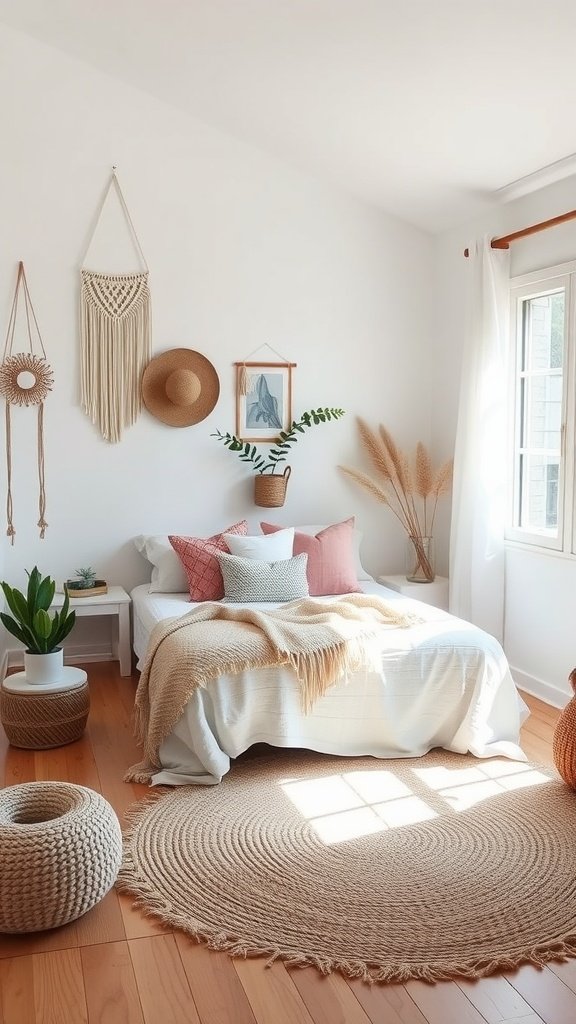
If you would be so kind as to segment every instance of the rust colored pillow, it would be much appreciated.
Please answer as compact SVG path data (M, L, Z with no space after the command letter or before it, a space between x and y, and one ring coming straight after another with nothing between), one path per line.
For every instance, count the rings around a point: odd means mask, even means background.
M313 536L295 530L293 554L298 555L304 553L308 554L307 573L310 595L317 596L360 592L357 577L354 548L354 516L347 520L327 527ZM283 528L279 526L262 522L260 526L264 534L273 533Z
M189 586L190 600L197 602L223 599L224 595L224 588L222 575L216 554L222 552L228 553L229 549L223 537L223 533L247 535L248 523L244 520L222 532L207 538L169 536L170 543L181 560Z

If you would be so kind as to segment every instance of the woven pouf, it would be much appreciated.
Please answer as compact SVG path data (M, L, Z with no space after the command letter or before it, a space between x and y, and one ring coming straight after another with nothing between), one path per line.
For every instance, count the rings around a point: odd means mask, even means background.
M118 819L112 807L101 795L88 788L67 783L47 781L22 784L0 790L0 932L18 933L47 930L77 919L104 897L116 880L122 858L122 837Z
M82 686L54 693L24 694L10 691L2 688L0 696L0 718L9 741L13 746L30 749L45 749L62 745L75 741L82 736L89 713L89 687L87 681Z

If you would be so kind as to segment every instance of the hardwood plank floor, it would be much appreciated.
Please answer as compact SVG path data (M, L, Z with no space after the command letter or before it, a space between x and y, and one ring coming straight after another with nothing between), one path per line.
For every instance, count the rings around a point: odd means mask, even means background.
M432 986L414 980L404 985L372 986L334 974L325 979L312 969L287 969L281 961L266 969L264 960L236 960L196 945L185 935L165 928L132 907L130 898L112 891L100 904L78 921L51 932L25 936L0 935L0 1024L169 1024L182 1021L191 1024L576 1024L576 960L539 970L530 966L471 983L459 979ZM86 665L90 680L91 708L86 734L76 743L49 751L25 751L10 747L0 727L0 784L6 786L32 780L53 779L76 782L102 792L123 820L127 808L147 794L147 787L122 783L125 768L140 757L132 735L130 711L137 678L121 678L116 662ZM523 729L523 746L529 759L551 764L551 742L558 711L526 695L531 714Z

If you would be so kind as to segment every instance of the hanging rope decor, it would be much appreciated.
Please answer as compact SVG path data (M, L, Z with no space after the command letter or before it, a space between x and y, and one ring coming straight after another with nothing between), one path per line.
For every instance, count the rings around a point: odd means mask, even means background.
M44 402L54 383L53 372L46 360L46 354L29 293L23 262L20 262L14 296L11 309L2 363L0 365L0 392L5 398L7 477L7 534L14 544L15 531L13 523L12 478L12 436L11 405L27 406L36 405L38 409L37 443L39 491L39 519L40 537L44 540L47 524L45 517L46 506L44 440ZM29 351L12 354L18 309L19 294L22 287L29 347ZM42 355L34 354L33 325Z
M279 358L280 362L291 369L296 367L297 363L292 363L287 360L270 345L266 343L254 350L243 360L234 364L237 368L237 390L239 395L245 396L251 393L257 385L258 375L253 373L249 374L247 367L257 365L267 365L260 363L255 364L247 362L251 356L263 348L268 348L275 355Z
M114 170L103 198L84 258L85 262L106 201L112 187L116 190L135 248L144 267L144 272L127 274L108 274L81 268L81 302L80 321L81 343L81 406L107 441L114 443L120 441L123 429L135 422L142 408L141 377L151 355L150 298L148 282L148 268Z

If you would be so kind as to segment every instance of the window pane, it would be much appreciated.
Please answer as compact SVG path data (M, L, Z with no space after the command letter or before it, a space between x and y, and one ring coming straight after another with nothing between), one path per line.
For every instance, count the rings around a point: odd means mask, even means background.
M564 332L565 291L561 290L554 293L533 297L523 301L523 326L522 369L531 373L561 367L563 360Z
M527 397L524 401L526 418L523 445L532 448L560 451L561 437L563 380L560 373L556 372L552 375L536 375L529 378Z
M536 532L556 532L558 520L559 476L559 458L539 455L529 455L525 454L520 456L520 476L521 484L520 507L520 527Z

